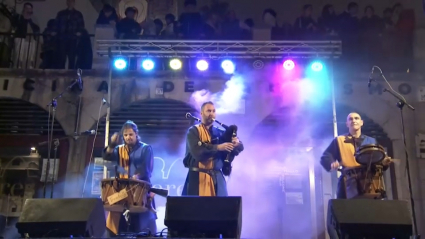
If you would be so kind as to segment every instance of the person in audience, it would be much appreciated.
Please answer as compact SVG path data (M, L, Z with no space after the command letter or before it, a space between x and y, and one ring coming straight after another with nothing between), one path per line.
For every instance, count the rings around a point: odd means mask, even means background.
M375 15L374 8L371 6L367 6L365 9L364 14L365 14L363 18L361 19L360 24L362 31L368 33L374 33L379 32L382 30L383 26L383 22L381 18L379 16Z
M89 33L85 30L83 30L78 43L76 51L77 59L76 64L76 68L84 70L93 68L92 67L93 57L93 52L91 44L91 41Z
M103 8L99 14L99 16L96 22L97 25L111 25L115 27L118 20L119 19L115 9L111 5L107 4L106 3L103 7Z
M386 8L383 13L383 18L384 26L386 30L392 30L394 27L394 23L392 19L393 13L391 8Z
M32 18L33 14L33 5L30 3L25 3L23 7L22 14L17 15L15 20L14 39L14 63L16 68L35 68L35 62L36 52L38 44L38 35L36 35L40 33L40 27L36 24L34 22Z
M403 10L403 5L401 3L397 3L393 5L392 10L392 22L393 20L394 24L397 24L399 22L400 14L401 14Z
M321 17L319 17L318 21L318 25L322 30L325 34L333 36L337 34L337 27L338 19L333 6L334 5L328 4L323 7Z
M313 35L317 30L318 29L317 24L313 18L312 19L312 14L313 8L311 4L306 4L308 5L304 5L302 15L296 19L295 23L294 24L294 29L298 36L305 38L306 37L314 37L314 35Z
M207 20L204 25L202 29L202 38L205 39L218 39L220 35L221 31L220 27L219 26L219 16L215 13L210 13Z
M43 44L41 56L42 60L42 64L41 64L40 68L45 69L57 69L58 67L58 42L56 28L55 30L56 24L56 20L54 19L50 19L47 24L47 26L43 33Z
M347 10L338 16L339 20L339 25L338 29L341 40L345 42L344 46L347 46L343 48L343 53L345 57L352 57L357 55L357 50L359 46L359 41L360 25L359 20L357 15L358 13L358 4L354 2L350 2L348 5Z
M383 17L383 21L384 29L382 35L382 57L386 59L390 59L393 52L394 51L392 50L396 48L395 33L394 23L392 19L392 8L387 8L384 10Z
M154 20L155 32L155 36L158 36L156 37L160 36L162 31L164 27L164 25L161 19L156 19Z
M172 14L167 14L165 17L166 25L164 29L161 34L163 36L167 38L175 38L177 35L177 30L178 24L175 19L175 16Z
M11 48L10 47L11 45L9 40L9 36L5 35L0 35L0 67L3 68L8 68L10 65ZM10 20L3 14L0 14L0 32L3 33L10 33L12 29L12 25Z
M240 25L241 25L240 21L236 16L236 14L234 10L232 10L227 13L226 18L223 23L222 25L222 29L223 37L226 37L226 40L233 40L240 39L241 37L241 29Z
M135 17L136 10L132 7L128 7L125 11L125 13L126 17L122 19L118 22L116 27L117 29L118 38L123 39L138 39L141 32L141 28L140 24L136 22Z
M197 8L197 4L196 0L185 0L184 5L184 12L180 15L179 22L179 36L183 38L190 39L199 39L199 38L201 34L201 30L203 27L203 22L201 14L197 11L196 6Z
M414 11L413 9L404 9L401 4L396 4L393 9L393 15L398 15L398 20L394 21L396 30L397 45L400 51L400 56L405 59L402 60L404 65L404 69L411 67L413 63L412 58L413 60L413 45L414 33L416 26L416 21Z
M241 30L241 39L244 40L251 40L253 39L253 35L252 30L254 27L254 22L252 18L247 18L242 25Z
M361 32L361 40L363 47L363 56L367 58L372 61L375 61L377 56L381 53L382 46L381 42L382 32L384 27L382 19L376 15L372 6L367 6L364 11L364 17L360 20ZM370 61L366 63L371 63Z
M275 10L271 9L264 9L262 19L266 26L271 27L271 40L279 40L283 38L284 37L283 30L278 26L277 21L277 14Z
M267 26L272 27L272 28L277 27L277 22L276 17L277 19L277 13L272 9L266 9L263 11L263 15L262 17L263 21Z
M75 0L66 0L67 9L61 11L57 13L56 20L56 32L58 33L59 47L59 60L58 64L60 69L64 69L66 65L66 61L68 60L68 69L75 69L76 59L76 51L77 45L81 35L85 28L84 18L81 12L75 9Z

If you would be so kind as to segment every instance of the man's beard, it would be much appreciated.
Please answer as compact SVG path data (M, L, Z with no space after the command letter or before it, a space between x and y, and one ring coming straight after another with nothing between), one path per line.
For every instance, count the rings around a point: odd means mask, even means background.
M130 146L134 146L136 142L137 141L126 141L125 143Z
M203 120L204 124L205 124L209 125L213 123L213 122L212 118L204 118Z

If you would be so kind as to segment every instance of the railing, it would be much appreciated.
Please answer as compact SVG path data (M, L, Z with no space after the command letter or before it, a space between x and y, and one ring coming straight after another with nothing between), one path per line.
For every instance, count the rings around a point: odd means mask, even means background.
M92 61L92 48L94 35L84 34L80 36L66 37L62 37L58 38L56 35L28 34L23 38L12 33L0 33L0 68L31 69L75 69L79 68L84 69L91 69Z
M95 49L92 49L95 35L74 36L73 40L65 39L61 41L49 41L49 37L41 34L27 35L27 38L18 38L12 33L0 33L0 68L45 69L91 69L93 58L93 51L100 57L108 57L116 55L126 55L132 57L143 57L147 56L160 58L173 56L178 57L189 57L195 54L207 57L259 58L275 58L290 57L297 54L303 56L315 57L342 58L338 63L341 67L345 67L355 70L363 69L372 64L379 64L396 71L409 69L413 62L412 47L412 37L404 36L395 32L385 32L378 34L362 34L348 38L343 38L342 45L338 39L329 39L325 36L319 36L314 40L287 40L294 37L287 36L280 39L274 38L274 41L241 41L217 40L213 41L170 39L156 39L152 37L147 38L142 36L137 40L113 40L97 39ZM50 46L47 42L53 42Z

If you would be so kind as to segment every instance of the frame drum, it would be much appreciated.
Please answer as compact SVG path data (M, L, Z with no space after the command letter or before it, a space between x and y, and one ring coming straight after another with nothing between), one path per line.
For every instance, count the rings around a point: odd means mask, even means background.
M132 213L139 213L144 212L149 210L151 206L148 201L148 193L151 187L150 183L145 181L134 179L103 179L101 183L102 183L101 194L101 198L103 202L105 211L122 212L127 209ZM125 189L127 193L128 197L117 202L109 206L108 197Z
M386 154L384 149L382 146L374 144L367 144L369 145L364 145L357 148L355 155L356 162L362 165L376 164L380 163L384 158L385 160Z

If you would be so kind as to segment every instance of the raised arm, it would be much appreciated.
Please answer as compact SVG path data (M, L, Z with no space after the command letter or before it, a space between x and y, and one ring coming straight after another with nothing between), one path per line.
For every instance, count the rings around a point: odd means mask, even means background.
M119 162L119 159L118 146L113 148L114 147L109 146L105 148L102 153L102 158L105 160L115 162Z
M331 169L331 164L335 162L337 159L339 162L339 150L336 139L334 139L326 149L322 155L320 161L320 162L324 169L328 171L328 173Z
M142 149L141 157L135 163L136 167L135 176L136 174L138 179L150 182L150 179L152 175L154 164L154 156L152 147L149 145L144 145Z
M109 145L103 150L102 155L103 159L105 160L114 162L119 163L119 153L118 149L119 139L119 135L118 133L114 133L111 137L111 139Z
M212 157L218 153L218 148L217 150L218 145L208 144L202 143L200 140L199 133L196 127L191 127L188 132L186 136L186 140L189 151L193 158L198 161L205 161Z

